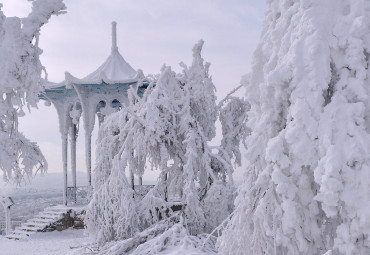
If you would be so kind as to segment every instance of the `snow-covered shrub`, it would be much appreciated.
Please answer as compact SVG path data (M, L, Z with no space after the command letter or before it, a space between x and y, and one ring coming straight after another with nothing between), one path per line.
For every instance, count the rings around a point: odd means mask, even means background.
M213 245L208 242L204 244L206 240L206 236L205 235L198 237L191 235L181 222L174 225L164 232L160 234L139 246L133 251L132 255L140 255L145 254L149 255L164 254L175 254L180 251L181 251L187 254L205 254L209 255L216 254L215 250Z
M220 109L220 120L222 127L222 136L221 147L224 149L219 153L225 157L222 152L226 152L228 158L234 158L237 165L241 166L240 142L244 143L247 135L249 134L249 130L246 125L247 119L247 113L250 109L250 105L245 99L236 97L230 97L225 98L228 99L222 102L227 104Z
M36 144L31 142L18 132L18 117L24 116L23 107L35 107L38 100L38 94L41 88L41 73L44 68L40 62L39 57L42 52L38 46L40 29L49 19L53 14L58 15L65 7L62 0L37 0L32 3L32 12L26 17L21 19L17 17L6 17L1 10L2 5L0 2L0 116L0 169L3 171L5 180L12 180L19 183L25 176L30 177L36 171L46 171L47 165L45 159Z
M226 140L227 148L217 147L219 153L214 153L208 143L215 135L215 124L220 110L216 103L215 88L208 73L209 63L204 64L201 55L203 40L193 47L193 61L191 66L182 65L183 73L177 74L169 67L163 66L161 73L153 83L149 85L142 97L138 97L134 88L129 91L129 104L120 111L106 118L100 129L97 147L97 167L94 172L94 194L87 213L87 227L94 240L101 243L127 238L155 224L159 224L173 213L171 209L173 204L182 205L182 224L191 235L199 234L211 230L231 213L232 207L230 203L233 199L231 158L234 154L238 159L239 138ZM157 185L140 201L135 201L135 195L125 175L128 173L142 176L146 165L161 172ZM244 118L240 116L245 109L244 102L230 99L234 106L223 108L223 118L235 108L238 112L231 117L239 129L241 139L245 133L239 124L244 122ZM213 212L211 207L220 202L219 208ZM118 235L118 230L127 235ZM116 180L119 172L120 180Z
M168 206L166 201L163 197L165 193L165 184L162 180L161 182L157 183L155 187L151 189L148 193L142 200L138 202L137 207L137 211L140 212L138 216L140 221L140 225L142 229L150 226L153 224L157 223L163 219L167 215L172 212Z
M207 255L216 254L214 247L215 238L207 238L207 235L194 236L189 234L189 231L185 228L181 218L179 219L179 215L175 215L170 218L165 219L128 239L109 243L103 247L99 248L99 254L104 255L119 255L124 254L139 255L146 254L150 255L159 254L190 254L198 255L202 254ZM177 218L176 222L173 218Z
M94 188L97 190L105 183L111 173L111 170L113 166L113 158L118 152L120 144L119 137L120 130L119 129L119 123L120 119L118 113L113 113L105 117L104 122L105 126L99 129L98 145L99 147L99 155L96 159L96 163L95 172L93 178ZM125 121L128 115L122 117L122 120Z
M138 218L136 210L135 211L136 205L134 199L134 193L122 169L125 167L119 159L115 157L111 172L106 181L94 193L85 218L85 223L92 238L99 244L103 244L108 241L126 239L136 233L138 228Z
M253 68L247 87L247 99L251 105L247 125L252 131L246 142L248 148L247 157L249 163L246 172L246 179L238 193L235 212L218 244L220 254L322 254L331 249L334 254L370 254L370 218L369 203L370 181L369 90L369 68L370 36L369 31L370 1L346 0L315 1L311 0L269 0L260 43L255 51Z
M235 187L230 183L224 184L220 181L215 181L217 182L213 183L208 191L206 197L202 201L201 205L203 209L205 216L206 220L206 228L205 232L210 233L220 225L230 214L234 208L233 204L234 200L233 198L235 190Z

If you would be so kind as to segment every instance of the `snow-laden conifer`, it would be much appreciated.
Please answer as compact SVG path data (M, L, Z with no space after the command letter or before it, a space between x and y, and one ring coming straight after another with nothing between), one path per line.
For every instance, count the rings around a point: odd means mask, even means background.
M254 54L254 63L250 79L247 85L247 99L252 106L248 118L248 126L252 131L247 140L249 166L246 171L246 179L236 200L236 210L223 236L219 241L219 253L225 254L322 254L331 249L336 254L366 254L370 252L369 238L370 230L369 197L370 143L368 119L369 113L369 70L369 28L370 6L368 1L347 0L315 1L309 0L301 1L267 1L268 7L265 18L261 40Z
M42 86L40 82L41 73L44 68L40 62L39 57L42 52L38 46L40 30L41 26L48 22L49 18L54 14L59 14L65 7L62 0L37 0L32 3L32 12L26 17L21 19L17 17L6 17L1 10L2 4L0 4L0 116L0 169L3 171L5 180L13 180L20 183L24 176L30 176L36 171L45 171L47 167L46 161L37 145L31 142L22 134L18 132L18 118L24 115L23 107L35 107L38 100L38 94Z

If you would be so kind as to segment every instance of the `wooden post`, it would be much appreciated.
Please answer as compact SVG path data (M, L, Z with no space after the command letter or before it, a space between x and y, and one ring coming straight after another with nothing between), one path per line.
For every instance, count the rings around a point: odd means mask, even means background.
M10 235L11 233L11 220L10 209L13 204L14 206L14 203L11 197L0 197L0 203L3 205L5 213L6 229L5 228L6 234L6 235Z
M9 206L7 207L6 208L6 212L5 216L6 222L6 235L10 235L11 233L11 219L10 210L10 206Z
M131 185L133 191L134 189L134 174L132 173L130 173L131 181Z

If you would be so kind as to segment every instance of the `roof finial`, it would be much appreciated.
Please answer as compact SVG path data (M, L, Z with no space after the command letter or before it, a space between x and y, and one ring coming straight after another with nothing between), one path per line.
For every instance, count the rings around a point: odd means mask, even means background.
M118 51L117 43L116 28L116 24L117 24L114 20L112 23L112 52L117 51Z

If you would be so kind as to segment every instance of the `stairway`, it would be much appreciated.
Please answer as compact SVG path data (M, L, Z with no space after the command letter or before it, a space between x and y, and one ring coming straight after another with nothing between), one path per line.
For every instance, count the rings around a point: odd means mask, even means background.
M30 235L31 235L37 232L43 232L47 231L48 227L54 223L62 219L67 212L70 208L63 206L57 205L59 206L48 207L33 218L24 223L19 227L16 228L11 234L6 236L6 238L11 239L17 240L24 239L28 239Z

